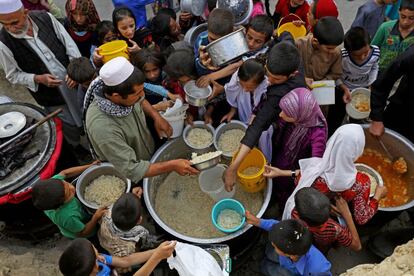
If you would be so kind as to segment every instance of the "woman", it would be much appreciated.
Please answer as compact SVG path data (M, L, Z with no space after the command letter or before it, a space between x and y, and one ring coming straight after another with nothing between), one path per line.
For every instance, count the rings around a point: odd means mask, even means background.
M100 21L100 19L95 6L92 0L67 0L65 7L67 16L64 26L70 35L77 45L82 55L89 58L91 54L91 47L95 42L95 35L94 33L96 26Z
M300 160L299 164L300 170L295 171L295 175L301 174L299 180L298 184L293 193L288 200L283 215L283 219L290 218L292 210L294 207L294 196L297 191L304 187L313 187L326 195L333 201L336 197L341 197L351 204L353 216L357 224L362 225L366 223L374 216L378 209L378 201L386 195L386 188L382 186L377 186L374 197L370 199L370 180L368 176L357 171L354 163L360 155L362 155L365 144L365 137L364 132L361 126L356 124L348 124L338 128L329 140L327 144L326 150L322 158L311 158ZM291 171L282 170L272 167L266 167L266 172L263 174L267 177L275 177L291 175Z

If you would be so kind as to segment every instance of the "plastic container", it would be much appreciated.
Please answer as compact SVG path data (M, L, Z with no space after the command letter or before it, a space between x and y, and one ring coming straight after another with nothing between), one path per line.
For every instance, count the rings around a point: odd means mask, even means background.
M284 32L286 31L290 33L293 37L295 39L305 36L307 31L305 26L301 25L302 26L297 26L292 22L288 22L281 25L280 24L283 20L286 17L284 17L279 21L277 29L277 35L279 36ZM298 20L302 21L302 19L298 16L295 14L292 13L287 16L294 16L298 18Z
M370 95L371 93L369 89L361 87L362 88L357 88L351 91L352 98L351 102L346 104L346 111L348 115L352 118L357 119L364 119L368 118L371 110L367 111L359 111L359 110L355 108L355 100L354 102L355 97L359 94L366 96L369 102L370 100Z
M103 58L103 63L105 63L116 57L124 57L129 60L129 55L127 50L128 46L125 40L116 40L104 44L99 47L100 50L99 53Z
M266 180L263 175L265 163L267 162L265 157L262 152L258 149L254 147L244 159L241 163L237 171L237 175L242 188L247 192L254 193L258 192L264 189L266 185ZM257 167L261 170L255 174L251 175L247 175L242 173L247 167ZM236 155L232 158L234 159Z
M223 164L219 164L212 168L202 171L199 175L199 181L200 189L205 193L209 195L213 200L217 202L223 199L228 198L232 198L235 193L235 188L231 192L227 192L224 187L224 182L222 177L227 167Z
M170 138L175 138L181 136L181 135L183 132L186 114L184 111L184 113L176 115L177 116L166 116L162 115L162 116L171 126L173 130L173 132Z
M223 199L215 204L212 210L211 217L213 225L219 230L225 233L231 233L235 232L239 230L244 226L245 220L245 209L243 205L238 201L233 199ZM236 227L229 229L224 228L219 225L217 221L219 215L221 211L225 210L226 209L230 209L235 211L241 215L242 216L242 220L240 224Z

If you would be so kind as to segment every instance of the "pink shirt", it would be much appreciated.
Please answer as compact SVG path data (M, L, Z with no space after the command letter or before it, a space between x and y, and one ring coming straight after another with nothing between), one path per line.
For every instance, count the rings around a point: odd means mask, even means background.
M258 15L263 15L265 14L264 7L264 3L263 5L262 1L259 1L254 4L252 13L250 18L252 18Z

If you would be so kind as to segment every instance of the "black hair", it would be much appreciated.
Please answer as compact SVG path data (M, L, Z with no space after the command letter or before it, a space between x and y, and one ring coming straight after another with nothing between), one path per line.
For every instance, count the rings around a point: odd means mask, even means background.
M213 34L221 37L233 32L234 25L235 23L235 19L233 13L229 10L228 9L216 8L209 14L208 21L208 32L210 32Z
M185 49L179 49L170 54L167 60L164 70L170 78L177 80L179 78L183 76L187 76L193 79L197 78L197 74L194 61L194 56L193 51Z
M134 227L138 222L141 217L142 213L142 209L141 207L139 198L135 194L131 193L125 193L115 202L113 206L111 215L114 225L121 230L128 231Z
M328 17L323 17L319 19L314 28L313 36L318 40L319 44L323 45L338 46L343 42L344 38L344 31L342 26L339 20L335 17L331 16L326 16Z
M368 32L362 27L353 27L345 34L344 41L344 48L349 52L355 51L359 50L368 45L370 45L370 37Z
M217 4L217 0L207 0L207 7L209 12L210 12L215 9Z
M414 0L402 0L401 3L399 10L402 11L400 10L407 9L413 11L414 11Z
M95 267L96 261L96 254L94 249L91 243L86 239L82 238L78 238L73 240L70 245L66 248L62 254L59 259L59 269L61 273L65 276L81 276L90 275Z
M163 52L162 50L162 55L164 56L164 60L168 58L172 53L179 49L185 49L191 51L193 51L193 47L186 41L182 40L173 43L167 47Z
M113 93L117 93L124 99L126 99L129 95L134 93L133 87L136 85L140 85L144 83L145 79L145 76L142 71L135 67L134 66L134 70L132 73L125 81L118 85L114 86L108 86L104 84L103 87L103 93L107 95L112 95Z
M144 48L139 51L135 53L130 56L131 62L132 64L142 71L144 71L144 68L145 64L149 63L153 64L161 69L165 65L165 61L163 55L158 51L154 49L153 49Z
M249 59L243 63L240 67L238 71L238 76L241 81L246 81L253 80L258 84L262 82L264 80L265 76L265 72L263 64L262 64L254 59Z
M152 19L151 24L151 29L153 34L162 37L170 35L171 31L170 28L170 24L171 16L168 14L163 13L159 13Z
M247 27L247 31L250 28L257 32L265 34L266 38L267 42L272 36L274 30L273 25L272 19L269 17L265 15L257 15L251 19Z
M288 76L298 70L300 63L300 55L298 49L292 44L288 42L280 42L272 47L267 57L267 61L266 65L269 72L273 74Z
M114 9L112 15L112 20L115 30L117 34L121 35L118 29L118 22L122 20L127 17L129 17L133 18L136 26L136 20L135 16L132 11L128 8L124 6L121 6Z
M35 183L32 189L32 198L33 204L37 209L44 210L50 210L59 208L60 206L64 204L65 197L65 193L64 184L62 180L54 179L48 179L46 180L40 180Z
M111 21L107 20L100 21L97 25L95 30L97 37L98 46L103 44L104 42L105 36L110 32L114 33L115 34L117 33L116 29Z
M310 226L319 226L326 222L329 218L330 214L330 201L327 196L323 194L317 190L311 187L306 187L299 190L295 195L295 207L299 215L299 218L305 222Z
M162 8L158 11L157 15L160 14L166 14L168 15L175 20L177 19L177 17L176 13L173 9L169 8Z
M67 73L70 78L76 82L81 84L87 82L92 81L96 73L95 69L88 58L84 57L78 57L80 58L75 58L71 60L67 68Z
M303 225L299 220L287 219L289 220L284 220L274 225L269 233L269 240L280 250L286 254L300 256L306 254L309 250L312 244L312 235L305 225Z

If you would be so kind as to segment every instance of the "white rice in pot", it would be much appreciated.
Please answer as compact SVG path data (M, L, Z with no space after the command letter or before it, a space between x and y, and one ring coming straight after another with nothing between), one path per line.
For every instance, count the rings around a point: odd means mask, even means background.
M104 206L108 206L113 203L124 193L126 189L126 185L124 181L120 178L112 175L102 175L95 179L85 187L84 196L85 200L90 203L97 205L99 207Z
M242 216L237 212L235 210L229 209L223 209L219 214L217 218L217 221L218 225L225 229L232 229L237 227L241 224L242 220Z
M221 134L218 140L218 149L222 151L223 151L224 154L233 156L237 151L239 147L241 141L245 134L245 131L244 131L240 129L230 129L232 130L228 130Z
M188 142L192 147L199 148L204 148L209 146L213 140L213 135L210 131L205 128L197 127L190 129L186 138Z

